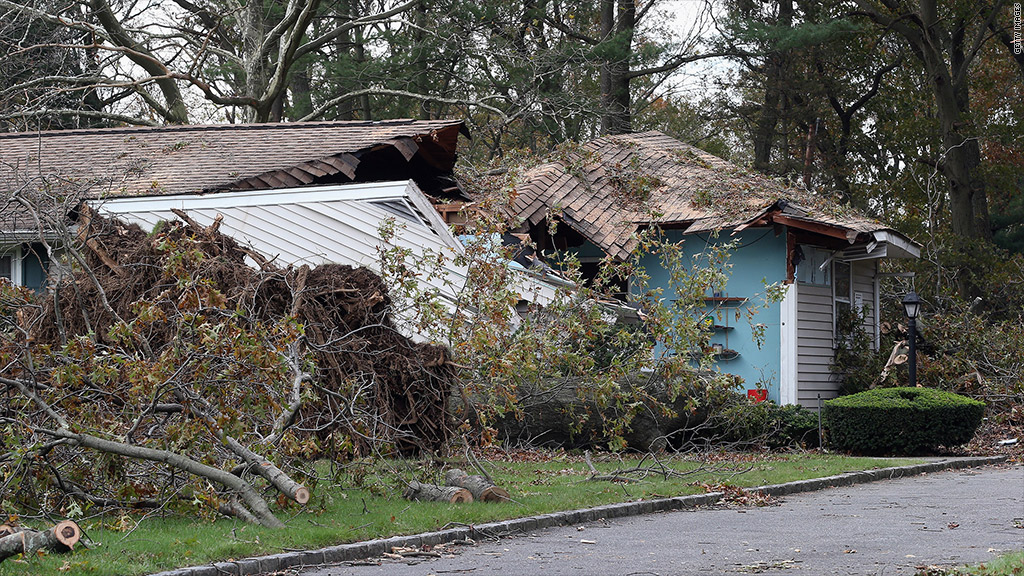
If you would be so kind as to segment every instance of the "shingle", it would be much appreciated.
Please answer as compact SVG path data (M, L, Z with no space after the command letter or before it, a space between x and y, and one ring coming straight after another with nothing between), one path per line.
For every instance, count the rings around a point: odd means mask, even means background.
M454 161L455 144L463 122L450 120L430 121L395 120L379 122L330 122L94 129L45 132L0 134L0 161L7 182L15 175L21 181L42 175L72 177L79 183L92 183L92 194L111 190L120 195L186 194L225 189L304 184L307 179L288 169L294 168L317 177L340 172L353 174L358 155L377 146L397 144L404 155L428 144L446 153L430 154L435 161ZM413 139L423 137L419 145Z
M529 207L521 214L534 221L540 205L562 208L562 220L613 256L626 257L636 242L632 237L640 222L651 222L650 211L662 213L654 222L662 224L693 224L690 230L706 230L736 227L756 217L783 200L795 205L815 207L799 218L857 232L869 232L885 228L862 214L833 205L826 199L747 170L658 132L605 137L581 145L574 160L588 162L581 170L570 170L556 162L527 171L517 189L521 196L515 205ZM647 204L627 201L614 181L644 175L661 184L652 188ZM550 181L552 166L562 175L555 182ZM577 176L585 178L585 185Z

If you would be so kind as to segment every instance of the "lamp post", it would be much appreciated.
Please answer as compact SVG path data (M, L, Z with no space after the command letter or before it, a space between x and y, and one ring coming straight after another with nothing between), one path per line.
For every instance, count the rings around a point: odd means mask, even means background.
M916 292L912 291L905 296L902 302L906 316L909 320L908 327L908 343L909 349L908 353L909 367L909 387L916 387L916 319L919 315L921 302Z

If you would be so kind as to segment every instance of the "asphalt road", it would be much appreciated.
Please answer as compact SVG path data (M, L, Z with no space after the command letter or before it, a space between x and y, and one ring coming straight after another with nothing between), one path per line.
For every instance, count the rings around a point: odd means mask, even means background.
M1024 550L1024 466L995 466L986 468L946 472L788 496L776 506L757 508L718 508L662 513L553 529L458 549L460 553L450 558L399 561L382 558L379 566L333 566L304 571L300 576L418 576L458 574L473 576L502 575L664 575L759 573L769 574L914 575L920 565L953 565L986 561L1002 551Z

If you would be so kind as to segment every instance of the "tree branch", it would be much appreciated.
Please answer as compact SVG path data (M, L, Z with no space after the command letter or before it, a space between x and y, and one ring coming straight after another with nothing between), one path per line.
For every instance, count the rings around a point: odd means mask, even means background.
M297 59L309 53L319 49L328 43L335 40L346 32L354 28L383 21L408 10L418 4L421 0L409 0L387 11L372 15L358 18L341 25L326 33L300 46L295 52L294 57Z
M318 118L331 108L345 101L365 95L386 95L407 97L424 101L432 101L447 104L471 106L476 106L495 113L505 122L512 120L504 111L484 103L480 100L468 100L438 97L416 93L408 91L379 88L361 90L353 91L330 100L300 119L298 121L310 121ZM483 99L501 98L498 96L490 96Z
M163 112L164 117L168 122L176 124L188 124L188 117L183 98L175 81L169 75L169 71L166 65L130 36L113 13L107 0L89 0L89 6L109 36L112 42L127 49L126 55L136 64L142 68L155 79L163 94L166 104L166 108Z

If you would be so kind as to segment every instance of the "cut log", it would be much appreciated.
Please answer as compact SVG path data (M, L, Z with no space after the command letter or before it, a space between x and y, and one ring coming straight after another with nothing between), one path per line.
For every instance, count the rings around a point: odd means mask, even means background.
M470 491L466 489L454 486L440 486L413 481L409 483L408 488L403 495L406 499L420 501L444 502L455 503L468 503L473 501L473 497Z
M16 532L0 538L0 561L19 554L29 556L42 549L57 552L67 552L72 550L74 545L81 539L81 530L75 522L68 520L57 523L53 528L43 531L15 528Z
M445 481L448 486L460 487L469 490L475 500L486 502L501 502L510 500L510 495L508 491L494 484L482 475L469 475L460 469L451 469L446 473Z

